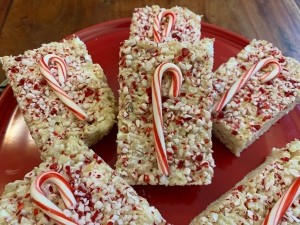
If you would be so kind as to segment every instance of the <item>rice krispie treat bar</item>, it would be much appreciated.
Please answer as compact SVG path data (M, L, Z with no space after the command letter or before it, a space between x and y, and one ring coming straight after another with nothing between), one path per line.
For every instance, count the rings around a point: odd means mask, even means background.
M114 123L116 109L115 102L115 98L112 91L108 86L105 76L101 67L97 64L93 64L92 60L87 51L85 44L77 37L73 37L72 39L61 42L54 42L42 45L40 48L26 51L23 55L13 56L7 56L0 58L7 75L8 79L31 134L38 147L42 149L46 142L55 139L62 139L72 136L80 137L89 146L95 143L110 130Z
M211 127L212 129L211 116L212 100L211 96L212 88L213 44L213 39L204 39L193 44L176 42L158 43L144 41L138 42L133 39L124 42L120 50L120 60L119 81L120 85L119 96L119 104L117 146L118 159L116 165L116 172L130 184L173 185L201 185L211 183L213 173L214 161L212 157Z
M130 39L154 41L159 42L173 41L186 42L194 42L200 40L201 32L201 16L198 15L186 8L176 6L170 9L161 8L156 5L150 7L148 6L141 8L135 8L132 18L131 22L130 31Z
M253 40L250 44L243 49L236 57L232 57L225 63L218 68L214 75L213 82L215 104L213 110L213 134L231 150L236 156L240 156L241 152L255 141L260 136L264 133L277 121L295 107L300 101L300 64L294 59L284 56L276 47L264 40Z
M299 196L300 190L300 141L296 140L279 149L273 149L273 151L263 164L249 174L229 191L209 206L191 222L191 225L202 224L200 225L225 224L234 224L238 225L247 224L282 224L299 224L300 220L300 200Z
M46 161L40 164L40 166L35 168L25 176L24 180L19 180L7 185L3 194L0 199L0 224L56 224L60 223L67 224L111 224L127 224L131 225L144 224L167 224L158 211L153 207L149 205L145 198L139 197L135 191L119 177L115 173L104 161L85 145L82 141L74 137L70 137L67 141L63 140L54 141L54 151L51 153L57 152L53 157L48 156Z

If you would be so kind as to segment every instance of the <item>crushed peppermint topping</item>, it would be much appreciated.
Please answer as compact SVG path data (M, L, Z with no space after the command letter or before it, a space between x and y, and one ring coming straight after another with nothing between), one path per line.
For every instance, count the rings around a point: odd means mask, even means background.
M229 89L232 85L238 79L256 63L261 60L271 57L277 61L282 70L275 78L264 83L260 82L260 78L273 70L272 66L265 67L259 71L249 80L245 84L232 98L230 102L220 112L215 114L213 118L213 132L235 155L239 156L241 151L248 147L255 139L263 133L282 116L292 109L300 100L300 64L295 60L288 57L284 57L280 51L270 43L260 40L253 40L250 44L243 49L236 57L232 57L225 63L218 68L213 77L213 96L215 101L218 101L224 92Z

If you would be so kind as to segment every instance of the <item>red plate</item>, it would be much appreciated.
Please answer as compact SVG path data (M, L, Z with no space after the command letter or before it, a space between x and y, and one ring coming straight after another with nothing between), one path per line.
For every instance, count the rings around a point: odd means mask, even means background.
M158 208L164 217L171 223L181 225L187 224L210 203L219 197L229 189L249 172L262 163L272 147L282 147L288 142L300 136L300 108L298 105L293 111L284 117L276 124L264 135L250 147L243 152L242 156L238 158L233 155L221 144L217 140L213 139L213 144L214 156L216 163L215 174L212 184L207 186L179 187L145 186L134 186L135 190L142 196L146 198L151 204ZM22 116L18 110L16 101L13 96L12 90L9 86L0 97L0 193L4 190L4 185L17 179L22 179L25 174L40 163L39 154L24 122ZM109 83L117 96L118 53L120 42L128 38L129 31L130 19L126 18L96 25L83 30L76 33L86 44L89 51L94 61L102 66L107 76ZM243 47L250 42L246 39L233 33L209 24L202 23L202 36L215 38L215 68L232 56L236 55ZM117 129L115 126L108 136L91 148L113 167L116 159L116 137Z

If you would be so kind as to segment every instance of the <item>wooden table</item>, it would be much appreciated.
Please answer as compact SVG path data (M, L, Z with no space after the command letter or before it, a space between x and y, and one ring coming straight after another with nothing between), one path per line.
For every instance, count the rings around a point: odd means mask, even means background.
M249 39L265 39L271 42L281 49L285 54L300 60L300 50L299 46L300 40L300 0L215 0L187 1L173 0L175 1L153 0L144 1L138 0L90 0L86 1L64 0L0 0L0 56L9 55L14 55L22 53L26 50L38 47L43 43L60 40L64 37L77 31L95 24L110 20L127 17L130 17L134 8L148 5L157 4L167 8L177 5L186 7L199 14L203 14L203 21L222 27L242 35ZM1 69L0 76L0 82L4 80L5 76Z

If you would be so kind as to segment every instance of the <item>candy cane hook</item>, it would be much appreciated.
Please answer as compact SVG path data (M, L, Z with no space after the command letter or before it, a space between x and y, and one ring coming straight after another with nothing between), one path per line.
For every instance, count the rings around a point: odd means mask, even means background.
M273 68L271 72L267 73L260 77L259 78L262 83L264 83L274 78L279 74L281 73L282 69L281 65L275 59L271 58L266 58L259 61L255 64L232 85L222 96L213 107L213 112L217 112L217 113L221 111L233 97L245 84L250 78L250 77L254 75L265 66L269 64L273 66Z
M56 172L50 171L51 172L46 172L39 175L32 183L30 189L30 194L33 200L40 210L42 211L51 218L56 221L62 224L67 225L78 225L72 219L63 214L62 210L58 207L46 197L41 188L44 184L49 182L53 183L57 186L62 199L65 204L67 208L74 208L76 205L76 201L74 196L72 192L72 189L68 182L65 180L63 176Z
M162 37L167 37L175 24L176 20L176 15L172 12L168 10L166 10L164 11L159 13L155 16L154 21L153 30L154 38L155 42L160 43ZM167 17L168 19L168 20L167 24L162 32L162 35L160 35L161 25L162 18Z
M59 99L73 112L75 116L81 120L83 120L87 118L87 116L85 112L64 92L59 84L52 74L49 68L49 63L50 61L54 61L57 65L58 69L59 80L61 84L64 83L67 75L67 69L65 61L60 57L54 54L50 54L43 56L39 62L41 72L45 78L48 84L53 90Z

